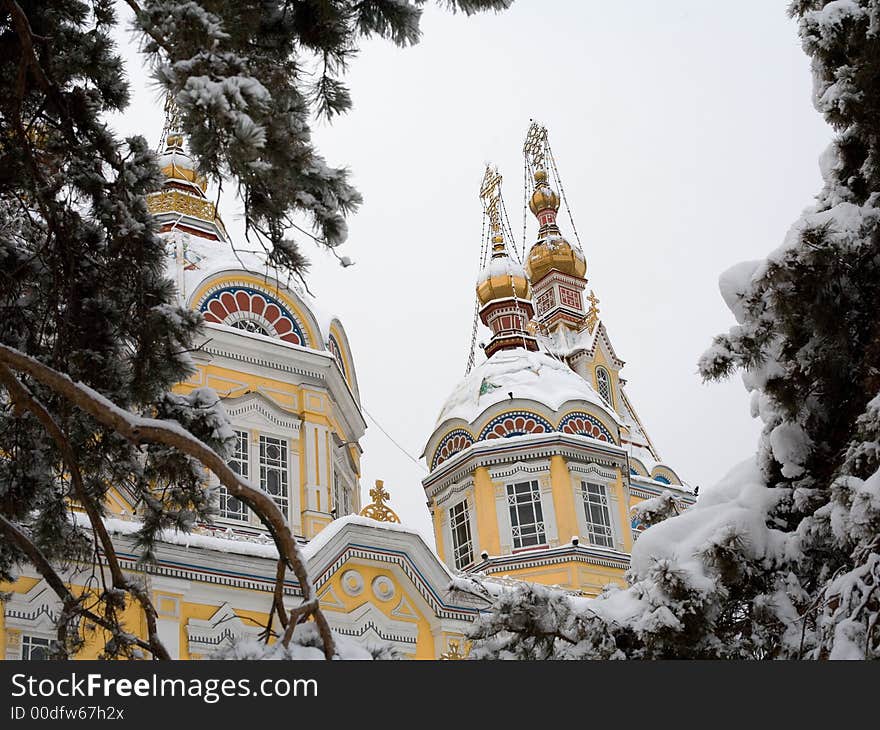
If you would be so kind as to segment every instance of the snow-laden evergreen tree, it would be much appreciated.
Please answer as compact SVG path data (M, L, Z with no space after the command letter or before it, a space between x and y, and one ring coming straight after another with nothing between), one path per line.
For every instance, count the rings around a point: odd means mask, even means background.
M704 379L721 379L741 369L755 415L765 424L756 458L735 468L719 485L702 493L695 507L645 530L634 547L628 589L609 591L593 601L525 586L510 589L482 581L459 581L460 588L485 595L496 607L475 627L476 657L737 658L880 658L880 255L880 0L797 0L790 6L814 74L814 103L837 134L820 161L824 185L813 204L791 228L782 245L762 261L740 264L721 276L721 290L738 323L703 355L699 367Z
M107 113L123 111L130 100L125 68L110 39L119 20L116 0L0 0L0 579L10 580L24 561L35 566L58 594L65 608L58 629L58 655L69 656L81 645L83 627L90 623L105 632L105 656L168 656L155 631L155 611L145 590L123 574L102 521L107 490L112 486L131 493L145 522L139 536L148 559L159 528L187 528L211 514L211 501L203 486L207 467L266 523L278 546L284 568L295 572L305 591L304 605L287 616L278 610L286 648L298 623L314 617L324 653L334 653L332 637L318 607L288 526L270 498L232 473L222 457L232 434L216 394L204 388L184 397L169 391L194 371L188 354L200 315L179 308L164 269L163 245L144 198L162 183L155 156L142 136L120 139L106 123ZM379 35L403 46L418 41L421 0L142 0L125 0L159 83L176 98L194 158L207 177L236 186L244 203L248 235L261 241L274 264L301 275L306 261L288 232L293 215L307 216L320 243L333 248L345 240L345 217L360 201L344 170L328 167L312 143L309 126L315 114L333 117L352 105L341 75L362 38ZM71 595L57 569L74 561L95 566L96 582L82 595ZM120 621L121 608L138 603L149 627L147 639L136 638ZM466 13L507 7L510 0L448 0L442 4ZM86 527L72 516L72 504L85 513Z

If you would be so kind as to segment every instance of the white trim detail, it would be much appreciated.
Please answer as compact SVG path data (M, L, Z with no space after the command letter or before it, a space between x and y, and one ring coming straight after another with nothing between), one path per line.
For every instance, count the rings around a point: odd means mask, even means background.
M356 638L361 645L378 644L389 644L402 654L410 656L415 654L419 630L418 624L411 621L392 619L386 616L372 603L366 602L348 614L327 611L327 619L332 628L341 634Z
M246 426L252 430L283 429L288 438L298 434L302 423L302 419L280 407L261 393L252 392L237 398L225 398L222 402L231 421L238 425Z
M211 618L206 620L190 618L186 626L189 652L202 655L212 653L225 644L241 639L258 635L261 630L258 626L245 624L228 602L219 606Z
M553 499L549 460L540 460L526 463L519 461L509 466L497 467L489 470L495 489L496 516L498 523L502 555L511 553L514 548L507 493L507 485L520 481L537 481L540 493L542 515L544 524L545 544L555 548L559 543L558 530Z
M36 584L26 593L12 593L5 603L4 612L5 617L6 643L5 656L7 660L17 660L21 658L21 635L28 635L36 638L49 640L50 644L57 639L57 622L61 615L62 604L44 578ZM11 641L10 632L16 632L15 641Z
M357 597L363 592L365 583L361 573L352 569L344 571L340 579L340 583L343 590L346 594L352 597Z
M488 471L493 482L505 480L509 481L518 476L529 477L538 474L549 473L550 467L550 460L541 460L528 462L518 461L511 464L493 467Z

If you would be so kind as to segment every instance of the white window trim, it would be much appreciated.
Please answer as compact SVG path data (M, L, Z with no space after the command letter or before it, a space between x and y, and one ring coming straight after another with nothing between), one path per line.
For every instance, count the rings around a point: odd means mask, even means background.
M441 509L440 528L444 545L443 554L444 561L452 570L457 570L455 566L450 517L450 509L462 501L467 501L473 554L473 561L477 563L482 551L477 529L475 487L473 480L469 479L467 481L449 486L435 501L437 509Z
M460 499L446 508L445 512L448 541L448 551L449 560L448 565L455 570L463 570L477 562L479 554L475 521L474 499L472 495L466 495L464 499ZM454 535L451 516L452 510L464 503L467 514L467 518L468 528L470 532L470 549L471 551L470 560L460 567L456 563L456 556Z
M596 376L596 389L603 401L612 408L614 408L615 400L615 396L613 384L613 379L609 370L605 367L601 365L597 365L595 370ZM604 373L606 377L606 382L608 394L608 398L607 399L602 395L600 383L602 382L600 375L600 373Z
M232 421L230 425L233 430L248 433L248 482L254 487L260 490L260 461L259 448L261 435L286 441L287 460L286 467L288 479L288 506L286 516L295 534L299 534L300 513L299 426L294 430L283 429L259 417L254 417L254 411L245 417ZM241 527L263 527L262 523L249 508L246 520L238 520L221 516L217 514L214 519L215 524L230 528ZM215 477L213 483L219 486Z
M257 469L255 473L254 483L262 490L260 471L261 466L260 459L260 446L263 438L278 440L285 444L286 459L283 465L287 478L285 499L286 503L285 509L288 522L290 519L294 489L291 464L293 451L291 440L286 436L268 432L259 432L251 437L251 466L256 465ZM265 493L273 499L279 507L274 495L266 491ZM256 516L251 516L252 521L258 522Z
M490 468L490 474L495 490L496 519L498 524L502 555L533 549L538 549L544 546L555 547L559 545L559 538L550 475L550 460L542 460L533 462L517 462L512 465ZM523 548L513 548L512 527L507 499L507 485L516 482L538 480L545 531L545 544Z
M223 494L226 491L224 485L219 485L219 492L218 496L220 500L218 507L218 513L215 519L219 522L230 525L248 525L252 522L251 517L251 511L247 506L242 503L244 507L244 515L242 520L224 515L219 511L222 507ZM236 439L238 439L238 434L243 432L245 439L245 460L247 464L247 481L250 483L253 478L253 472L250 454L251 431L233 426L233 431L236 432Z
M606 491L613 541L613 549L621 552L625 551L625 545L623 537L623 527L620 522L620 501L616 485L617 477L616 473L593 463L583 463L569 462L569 468L577 521L580 537L586 545L590 545L588 528L582 491L582 482L594 483L604 487Z

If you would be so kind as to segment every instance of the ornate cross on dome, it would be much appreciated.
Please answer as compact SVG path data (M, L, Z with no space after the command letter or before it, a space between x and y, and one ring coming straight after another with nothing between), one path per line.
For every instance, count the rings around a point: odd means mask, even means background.
M594 293L592 289L587 299L590 303L590 307L587 313L585 321L586 329L590 332L592 332L598 320L599 311L598 307L599 299Z
M373 502L362 509L360 515L382 522L400 523L400 519L392 509L385 504L386 500L390 500L390 495L384 488L384 482L376 479L375 486L369 493Z
M501 184L503 177L498 173L497 168L487 165L483 180L481 184L480 193L480 197L483 203L485 212L488 215L493 232L498 232L500 229L500 211L499 209Z
M547 140L547 129L536 121L532 120L524 143L523 152L532 173L539 169L543 169L545 164L545 160Z

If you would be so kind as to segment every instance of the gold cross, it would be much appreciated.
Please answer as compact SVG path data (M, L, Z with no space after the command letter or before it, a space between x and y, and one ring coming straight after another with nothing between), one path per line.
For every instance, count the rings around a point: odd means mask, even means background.
M360 515L374 519L381 522L387 522L400 523L400 519L392 509L385 504L386 500L390 499L390 495L384 488L384 482L381 480L376 480L376 486L369 492L373 502L362 509Z
M390 498L390 494L384 489L384 484L383 480L376 480L376 487L370 490L370 496L372 497L374 505L378 507L383 507L385 501Z
M501 184L503 179L496 169L489 165L487 165L483 180L481 184L480 193L480 197L484 205L484 209L489 217L493 232L497 232L500 228L500 214L499 209Z
M535 121L532 121L527 134L523 149L523 153L532 171L544 167L544 161L547 138L547 129Z
M587 298L590 303L590 310L593 312L598 313L598 306L599 300L591 289L590 294Z
M440 655L440 660L461 660L465 658L467 654L463 654L459 651L460 647L460 642L455 640L449 640L448 645L448 650Z

